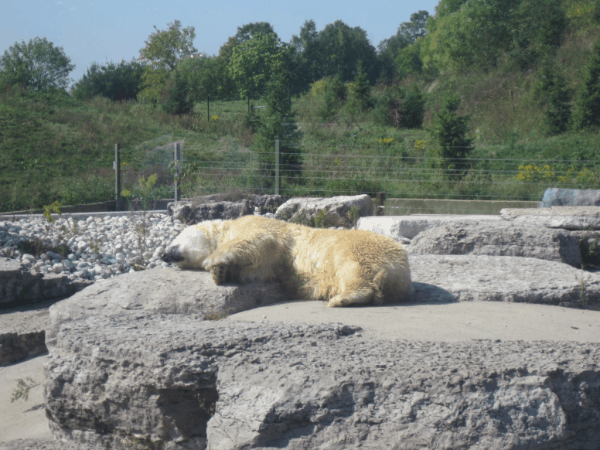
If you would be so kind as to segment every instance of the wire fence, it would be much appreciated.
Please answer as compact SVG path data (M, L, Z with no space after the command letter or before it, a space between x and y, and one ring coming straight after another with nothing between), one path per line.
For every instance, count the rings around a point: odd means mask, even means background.
M319 153L291 152L281 152L279 158L282 162L277 164L271 152L253 152L249 154L230 155L222 160L208 161L189 159L188 164L195 164L195 170L192 174L204 188L211 191L224 189L233 182L236 188L247 188L273 190L278 172L281 179L280 190L283 195L298 196L324 193L331 195L346 193L365 193L386 192L388 198L419 198L539 201L547 188L588 189L598 189L600 160L550 160L471 158L445 160L441 158L330 153L321 148ZM298 159L301 163L285 163L286 159Z
M383 191L388 199L512 201L540 201L547 188L600 189L600 160L564 159L524 159L470 158L445 160L441 158L406 154L398 148L384 147L384 154L377 154L367 146L305 146L301 148L286 145L283 152L275 141L272 151L258 152L240 148L213 154L209 157L196 157L205 149L186 145L183 141L173 142L173 135L165 135L130 149L120 150L120 175L123 179L117 183L114 157L107 153L102 159L80 158L76 165L57 169L56 165L38 164L34 161L23 162L20 175L32 180L47 166L55 170L53 175L63 186L61 204L75 205L104 200L117 200L123 196L129 200L173 198L177 186L180 192L177 198L188 198L215 193L242 192L262 194L279 194L285 197L326 196L367 194L373 196ZM10 192L4 188L2 210L10 212ZM90 172L91 167L94 172L81 184L77 184L78 173ZM176 160L174 151L177 144L181 145L181 158ZM84 190L88 198L77 197ZM381 153L381 146L375 148Z

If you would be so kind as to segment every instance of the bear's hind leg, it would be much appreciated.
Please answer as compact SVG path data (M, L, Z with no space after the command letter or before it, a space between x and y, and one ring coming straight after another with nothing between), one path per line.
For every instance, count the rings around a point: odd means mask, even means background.
M376 304L380 304L379 297L375 289L373 288L365 288L354 291L337 295L332 298L328 303L327 307L339 307L348 306L365 305L373 303Z
M330 307L336 307L356 305L364 305L368 304L379 305L383 304L383 286L387 273L385 270L381 270L375 277L370 287L366 287L362 288L335 296L330 300L327 306Z

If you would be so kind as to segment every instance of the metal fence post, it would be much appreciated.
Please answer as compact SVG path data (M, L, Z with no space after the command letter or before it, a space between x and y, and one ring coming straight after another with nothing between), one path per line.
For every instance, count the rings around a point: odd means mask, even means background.
M376 199L378 200L378 204L376 208L376 216L381 216L385 215L385 209L384 211L385 205L384 205L386 198L386 193L384 192L377 192L376 195Z
M180 200L180 191L179 168L179 162L181 158L180 144L175 142L174 149L174 166L175 170L174 183L174 201L177 202Z
M275 143L275 195L279 195L280 185L280 140L276 138Z
M115 211L119 211L122 202L121 199L121 177L120 148L120 144L115 144L115 158L113 167L115 171Z

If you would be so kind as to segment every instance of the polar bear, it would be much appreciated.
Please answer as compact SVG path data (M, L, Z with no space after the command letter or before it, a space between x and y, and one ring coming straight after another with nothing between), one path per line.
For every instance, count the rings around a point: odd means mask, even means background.
M316 229L310 227L257 216L245 216L235 220L214 220L187 227L166 249L162 257L163 261L176 263L183 269L201 269L209 271L215 284L219 285L229 282L240 283L256 281L278 281L291 296L297 296L302 299L328 300L328 307L356 305L378 304L406 299L413 291L407 255L401 244L390 238L364 230L338 230Z

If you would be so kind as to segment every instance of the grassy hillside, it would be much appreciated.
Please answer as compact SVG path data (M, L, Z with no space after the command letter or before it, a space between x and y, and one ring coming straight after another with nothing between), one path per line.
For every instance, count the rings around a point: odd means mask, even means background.
M401 83L407 86L417 83L426 94L426 111L424 129L410 130L377 125L372 111L351 117L341 113L334 122L324 124L316 112L323 99L306 94L293 99L302 138L298 151L303 153L304 162L301 182L282 181L283 195L328 195L386 191L389 197L539 200L546 187L599 188L600 139L597 131L569 132L549 137L542 132L543 106L532 94L539 72L539 66L523 71L501 65L488 71L472 69L464 73L442 73L433 81L409 77ZM114 102L101 98L80 102L64 94L42 94L13 89L0 95L0 211L38 208L56 201L69 205L114 199L114 144L121 144L123 167L123 187L137 195L136 186L140 177L158 173L157 185L152 194L157 197L171 197L172 178L166 166L173 150L149 151L171 142L183 140L184 161L197 163L200 167L183 183L183 196L226 191L235 188L271 193L273 189L256 175L257 163L253 156L253 132L245 122L246 101L211 103L209 121L205 103L197 104L192 115L172 116L138 102ZM447 176L434 157L436 144L429 131L445 97L457 94L463 102L458 114L470 114L470 133L476 140L468 173L460 179ZM599 35L596 29L569 31L553 59L576 93L581 86L587 60ZM152 156L157 153L163 156L153 163Z

